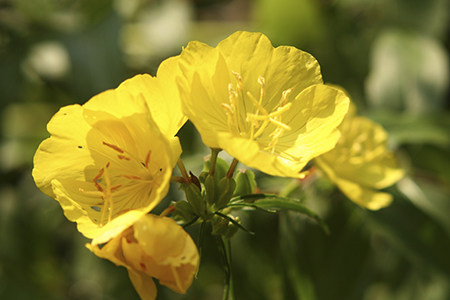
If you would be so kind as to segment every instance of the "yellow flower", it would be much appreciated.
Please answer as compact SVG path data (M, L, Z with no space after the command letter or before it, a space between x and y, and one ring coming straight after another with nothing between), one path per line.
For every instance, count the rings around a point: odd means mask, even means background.
M390 204L392 200L392 195L384 192L379 192L376 190L390 186L403 177L403 171L399 166L397 161L392 152L388 150L386 146L387 138L387 133L381 126L370 120L364 117L354 115L356 110L352 109L339 127L342 135L335 148L323 155L315 159L318 166L339 188L346 196L356 203L363 207L373 210L377 210Z
M323 83L318 63L311 55L292 47L282 46L274 48L266 36L260 33L237 32L218 44L216 49L200 42L191 42L182 52L180 62L182 75L178 80L183 109L185 113L201 134L203 142L210 147L223 149L243 163L271 175L293 177L301 177L300 172L309 160L332 149L339 138L338 126L348 109L348 98L343 92Z
M185 293L191 284L198 269L199 261L199 255L195 244L187 233L173 219L152 215L146 215L125 231L111 240L101 248L97 245L87 244L88 248L99 257L107 259L119 266L123 266L128 269L129 277L142 300L156 299L157 291L152 277L158 279L160 284L164 285L179 293Z
M34 162L33 176L37 185L43 192L59 201L68 220L77 222L79 231L95 243L103 243L122 231L156 206L167 193L173 168L181 153L181 149L178 138L174 136L185 120L176 97L167 97L176 83L167 81L168 91L164 90L164 80L147 75L139 75L124 82L116 90L109 90L95 96L83 105L72 105L61 108L50 121L47 127L51 137L42 142L35 155ZM173 70L173 59L169 59L160 70L163 79ZM170 110L172 114L161 116Z

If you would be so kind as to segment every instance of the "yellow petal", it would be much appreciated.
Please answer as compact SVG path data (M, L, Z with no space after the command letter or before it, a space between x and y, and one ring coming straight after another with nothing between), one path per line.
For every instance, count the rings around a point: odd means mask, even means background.
M277 101L279 97L279 91L283 91L289 88L294 88L294 95L310 85L322 83L322 79L319 65L315 58L308 53L300 50L294 47L287 46L273 47L269 39L261 33L256 33L240 31L231 35L217 45L217 48L226 59L229 69L241 74L243 78L245 86L249 86L250 90L257 91L259 87L254 77L259 75L265 78L268 84L267 93L268 101Z
M153 77L147 74L139 75L125 81L119 86L118 90L125 90L130 92L133 96L137 96L141 95L147 103L153 117L156 123L164 134L169 137L173 137L184 124L187 120L186 116L182 113L179 93L176 84L175 79L180 71L178 67L178 57L171 57L160 64L156 77Z
M127 239L130 233L132 234L132 230L127 230L126 232L122 232L122 236L117 236L104 245L100 248L96 245L90 244L86 244L87 248L96 255L102 258L109 260L118 266L123 266L127 268L130 279L141 299L151 300L156 299L157 291L156 286L152 278L139 270L139 268L135 268L133 264L124 256L123 245L128 244ZM143 252L139 248L138 244L135 243L136 247L132 253L138 256Z
M47 126L48 131L54 137L45 140L41 143L34 157L34 166L32 174L36 184L43 192L53 198L54 196L51 186L51 181L57 177L62 179L71 178L75 180L84 180L83 166L93 164L93 160L89 152L86 148L86 142L85 137L91 128L85 121L82 114L83 110L80 105L71 105L62 108L55 114ZM77 124L77 126L67 126L67 124Z
M152 278L148 276L141 272L137 272L133 270L129 269L128 271L129 277L134 287L142 300L152 300L156 299L157 293L157 289L155 284Z
M115 236L101 248L93 243L86 245L90 250L98 256L103 258L108 259L117 265L126 267L130 273L130 278L141 297L152 295L153 287L150 283L151 277L159 280L160 284L164 285L179 293L185 293L191 284L198 269L199 261L199 256L197 248L191 237L172 219L153 215L145 215L130 227L124 230ZM150 284L149 291L144 286L145 284Z
M162 285L165 285L179 293L184 293L191 284L194 276L197 272L199 261L199 257L197 248L191 238L173 219L152 215L148 215L134 225L134 235L140 246L148 257L152 259L146 268L151 275L159 280Z
M393 197L389 193L379 192L374 189L366 187L347 180L339 179L336 182L336 183L340 190L351 200L361 206L371 210L377 210L387 206L392 202Z

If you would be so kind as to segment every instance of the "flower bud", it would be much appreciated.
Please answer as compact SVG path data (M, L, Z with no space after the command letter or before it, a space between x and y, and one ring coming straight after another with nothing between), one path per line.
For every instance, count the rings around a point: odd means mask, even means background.
M199 216L204 216L206 213L206 207L205 202L201 194L201 192L197 185L192 183L188 183L183 185L187 200L191 206L194 213Z
M218 186L218 191L215 193L219 195L217 198L215 202L217 208L221 208L228 204L228 203L232 196L234 192L236 187L236 183L233 178L224 177L219 181Z
M244 171L239 171L236 177L236 187L233 196L239 196L253 194L256 188L256 185L255 176L253 172L249 170L242 170Z
M206 193L206 199L209 205L213 205L215 203L216 195L216 187L215 179L214 175L208 174L207 173L204 184Z
M182 200L175 202L175 210L173 214L176 219L180 219L186 222L188 222L192 220L195 216L192 206L186 201Z
M229 164L224 160L219 157L217 157L214 171L214 174L216 178L221 178L225 176L229 168ZM208 160L204 162L204 165L203 172L208 172L209 174L210 168L210 161L208 158Z

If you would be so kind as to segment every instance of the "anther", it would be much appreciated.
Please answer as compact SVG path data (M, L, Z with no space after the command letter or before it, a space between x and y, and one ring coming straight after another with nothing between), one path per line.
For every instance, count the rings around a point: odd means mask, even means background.
M99 185L98 181L102 176L104 172L104 168L102 168L102 170L101 168L99 172L93 179L94 185L95 185L98 191L103 192L103 188Z
M284 106L286 103L287 99L289 96L293 91L293 89L291 88L288 89L282 92L281 106Z
M123 150L117 146L103 141L103 145L105 145L120 153L124 153L124 150Z
M265 81L264 77L260 76L259 76L257 81L260 85L260 103L262 99L265 95Z
M237 81L237 87L236 91L239 92L242 90L243 86L243 81L241 76L238 72L232 71L232 73L235 77Z
M133 180L141 180L141 177L133 175L118 175L121 177Z
M147 154L145 159L145 163L144 165L147 169L149 166L150 158L151 154L151 150L149 150Z

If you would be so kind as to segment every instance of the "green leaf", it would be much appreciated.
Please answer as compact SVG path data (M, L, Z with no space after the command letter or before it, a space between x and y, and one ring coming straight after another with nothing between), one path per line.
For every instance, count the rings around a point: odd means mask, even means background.
M428 216L414 206L411 202L397 198L389 208L373 212L369 211L366 212L366 219L371 231L374 232L387 241L394 247L407 259L415 265L432 270L436 271L450 280L450 260L448 254L450 251L450 242L446 230Z
M448 196L445 189L435 185L430 184L426 182L415 181L409 177L404 177L397 185L400 191L418 208L427 214L438 223L446 230L449 237L450 237L450 219L448 216L448 212L450 212L450 203L448 200Z
M444 48L438 40L426 36L398 30L387 30L379 35L374 45L372 61L372 69L367 80L367 93L371 104L379 109L388 109L398 111L406 111L414 113L439 112L445 107L447 86L449 78L448 65L448 56Z
M321 226L325 233L329 234L329 229L325 222L314 212L305 206L297 199L282 197L277 195L265 194L250 194L252 195L247 195L233 198L227 206L231 208L249 208L260 209L271 212L275 211L286 210L294 211L300 213L309 217L313 219Z
M389 132L390 138L393 141L397 144L421 144L425 143L432 144L437 146L446 147L450 146L450 115L447 113L437 113L430 115L420 115L408 113L404 113L400 115L387 110L378 111L370 113L368 116L372 119L380 123Z

